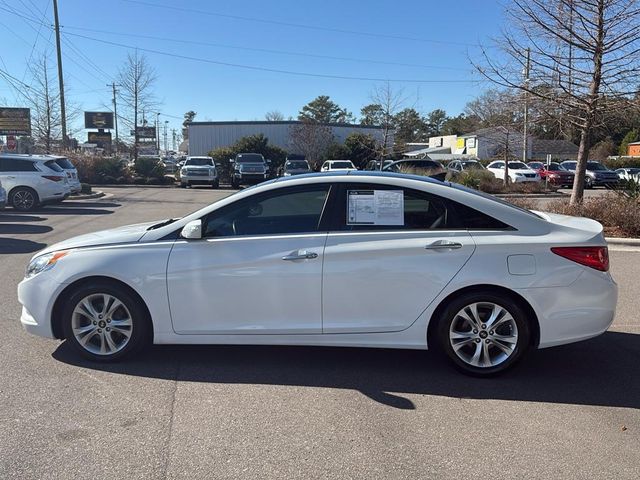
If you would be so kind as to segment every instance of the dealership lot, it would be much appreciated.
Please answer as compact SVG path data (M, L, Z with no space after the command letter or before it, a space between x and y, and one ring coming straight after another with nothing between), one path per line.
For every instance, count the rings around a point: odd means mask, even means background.
M49 244L75 235L127 224L182 215L229 194L231 190L146 188L105 188L107 198L68 202L27 214L0 213L0 271L4 285L0 295L0 406L0 478L109 478L253 478L257 477L390 478L438 476L510 478L520 474L535 478L601 477L638 478L640 469L640 299L637 295L637 273L640 269L640 252L611 251L612 273L620 285L619 313L610 332L589 342L535 352L517 369L491 381L463 377L431 352L313 348L233 347L156 347L128 364L96 365L79 360L62 343L29 336L21 330L15 289L30 255Z

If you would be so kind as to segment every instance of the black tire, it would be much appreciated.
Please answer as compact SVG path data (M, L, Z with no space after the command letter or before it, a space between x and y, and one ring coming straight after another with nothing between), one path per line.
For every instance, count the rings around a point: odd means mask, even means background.
M187 188L187 184L186 183L182 183L180 184L181 188Z
M218 189L219 187L219 181L217 180L211 183L213 184L211 185L213 189Z
M231 182L231 187L234 189L238 189L239 187L239 183L236 181L232 179Z
M9 203L16 211L31 211L35 209L39 206L39 198L36 191L29 187L16 187L11 192L9 198Z
M456 367L464 373L469 375L483 377L499 374L507 370L517 363L526 353L530 345L531 331L527 315L518 302L507 296L495 294L490 291L480 291L461 295L453 300L440 317L437 330L439 345ZM454 350L450 336L452 325L456 322L454 328L457 332L459 325L468 323L457 314L466 307L477 303L482 305L477 309L483 321L487 320L490 314L489 305L494 304L500 307L510 314L515 324L516 330L511 322L505 323L494 331L489 329L483 330L483 322L478 328L478 338L473 339L459 350L461 356ZM505 359L494 365L475 366L461 358L468 352L475 351L480 348L484 359L485 352L483 342L487 343L486 350L500 358L505 355ZM488 333L504 335L507 327L512 336L515 330L517 339L514 347L509 355L494 345L492 338ZM467 335L471 336L474 331L471 327ZM470 340L464 340L460 343L464 343Z
M114 283L106 282L91 282L76 289L66 300L62 318L64 335L67 341L79 355L96 362L115 362L134 354L150 344L152 340L152 331L151 322L146 309L139 298L131 293L128 289ZM95 294L98 298L105 294L117 299L123 304L131 320L131 326L128 330L130 335L124 346L110 354L102 354L91 352L89 348L97 347L104 341L107 329L115 324L116 318L111 322L110 316L105 315L101 316L98 324L91 322L88 315L80 315L78 318L85 322L87 327L95 325L94 330L101 327L104 332L89 334L85 338L90 337L88 343L89 347L85 348L76 337L73 330L74 312L79 303ZM114 340L113 335L117 335L115 340L126 337L117 332L118 326L110 334L110 339ZM115 317L118 311L121 312L125 310L115 310L111 316ZM95 300L92 305L96 306Z

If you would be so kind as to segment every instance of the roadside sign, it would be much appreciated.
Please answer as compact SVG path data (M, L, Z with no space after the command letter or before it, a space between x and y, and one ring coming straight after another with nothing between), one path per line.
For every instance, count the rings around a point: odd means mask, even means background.
M109 149L112 141L112 137L110 132L88 132L88 143L96 144L98 148Z
M0 107L0 135L10 135L27 136L31 135L30 108L25 108Z
M6 143L8 152L9 151L15 151L17 148L17 144L16 137L12 135L8 136L7 137L7 143Z
M155 139L156 137L156 128L154 127L136 127L137 135L138 138L143 139L145 138L150 139Z
M112 112L84 112L85 122L85 129L91 129L95 128L98 129L114 129L114 117Z

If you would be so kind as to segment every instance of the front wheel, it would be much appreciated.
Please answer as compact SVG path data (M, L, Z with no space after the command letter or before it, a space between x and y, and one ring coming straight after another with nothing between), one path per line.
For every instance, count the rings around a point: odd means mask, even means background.
M219 180L214 180L216 181L213 181L211 185L213 189L215 189L219 188Z
M441 346L457 368L468 374L479 376L488 376L503 372L515 364L525 353L529 347L530 331L526 315L520 306L508 297L499 296L486 291L464 295L454 300L448 307L440 319L438 332Z
M126 289L118 285L106 283L96 283L82 286L68 298L63 315L63 326L66 339L79 354L93 361L106 362L118 360L129 355L150 343L151 335L150 323L146 310L137 298Z
M593 187L593 180L590 178L592 177L585 176L584 183L584 187L587 189L592 189Z

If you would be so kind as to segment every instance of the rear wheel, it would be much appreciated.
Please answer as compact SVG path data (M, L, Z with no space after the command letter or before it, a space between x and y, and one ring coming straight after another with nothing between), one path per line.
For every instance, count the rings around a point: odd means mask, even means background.
M457 368L468 374L479 376L489 376L505 371L516 363L525 353L528 348L530 339L530 331L526 315L518 303L507 297L499 296L489 292L477 292L464 295L454 300L447 308L440 320L438 331L441 346Z
M17 187L11 191L9 202L15 210L24 211L30 211L36 208L39 203L39 199L37 193L32 189L28 187Z
M115 361L131 354L150 343L151 337L150 322L145 309L137 298L126 289L116 284L104 283L95 283L81 287L73 293L67 301L63 316L63 325L65 337L77 352L90 360L104 362Z
M219 180L216 180L212 182L211 186L215 189L219 188Z

